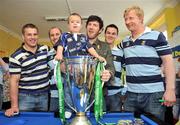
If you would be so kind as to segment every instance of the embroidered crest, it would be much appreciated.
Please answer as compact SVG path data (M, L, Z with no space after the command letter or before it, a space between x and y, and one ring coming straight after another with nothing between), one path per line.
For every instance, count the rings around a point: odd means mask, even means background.
M22 57L23 60L27 59L27 56L25 55L23 56Z
M114 55L113 60L116 60L117 58L117 56L115 56Z
M130 44L130 42L126 42L126 46L129 46Z
M145 45L145 42L147 41L143 41L142 40L141 45Z

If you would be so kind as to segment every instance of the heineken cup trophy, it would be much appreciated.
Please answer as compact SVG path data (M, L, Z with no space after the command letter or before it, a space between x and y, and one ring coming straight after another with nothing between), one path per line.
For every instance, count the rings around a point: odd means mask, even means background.
M65 58L66 72L66 80L65 85L68 89L68 91L65 91L69 93L71 98L72 104L68 104L69 107L76 112L76 116L73 119L71 123L71 125L91 125L90 121L88 119L85 114L87 113L84 113L88 110L93 102L89 102L90 98L93 88L94 84L94 80L96 65L96 61L90 56L70 56L72 57ZM66 103L66 98L65 101Z

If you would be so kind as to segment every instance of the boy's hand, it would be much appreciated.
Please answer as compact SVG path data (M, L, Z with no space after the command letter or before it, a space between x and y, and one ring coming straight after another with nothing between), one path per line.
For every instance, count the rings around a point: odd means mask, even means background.
M63 58L63 56L58 54L56 54L55 58L54 56L55 60L61 61Z

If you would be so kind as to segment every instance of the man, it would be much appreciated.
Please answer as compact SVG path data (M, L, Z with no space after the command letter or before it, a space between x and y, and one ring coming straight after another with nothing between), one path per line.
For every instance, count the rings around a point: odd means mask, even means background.
M126 37L121 44L124 52L126 67L126 77L128 90L124 108L127 111L139 111L151 113L162 120L164 119L165 106L171 106L176 101L175 94L175 71L173 63L173 59L171 54L171 50L163 34L157 31L154 31L147 27L145 27L143 23L144 19L144 12L140 7L136 6L131 6L133 7L127 8L124 12L124 16L125 24L128 29L131 33L131 35ZM164 88L163 80L161 74L161 70L160 68L161 64L163 65L165 74L165 83L166 87ZM162 101L164 102L159 102Z
M60 35L61 37L62 31L60 28L56 27L52 27L52 29L51 27L48 33L49 37L49 38L52 43L52 45L55 45L59 39Z
M176 70L177 68L176 73L176 85L175 83L176 87L176 102L174 106L173 107L173 118L176 123L179 119L180 122L180 56L178 59L177 57Z
M1 57L0 58L0 111L2 107L3 97L3 76L7 71L8 73L8 65L3 61Z
M98 54L106 59L107 65L106 63L105 69L102 73L101 79L103 80L101 81L107 82L111 79L113 79L114 75L114 70L113 59L110 48L108 44L99 40L98 37L101 32L102 32L103 28L103 20L99 17L95 15L90 15L92 16L89 16L87 21L86 24L86 31L88 38L90 41L90 42ZM108 87L104 87L105 97L107 94L107 88ZM106 84L104 85L106 86Z
M52 111L56 113L59 112L59 98L57 86L56 81L54 76L54 72L55 64L54 58L56 54L56 52L54 48L53 48L49 51L48 56L48 63L50 70L50 104L49 111ZM49 38L51 42L53 45L54 46L55 46L61 37L62 31L60 28L56 27L52 27L49 31ZM67 103L72 105L71 99L67 86L64 86L64 91L65 91L64 93L66 98L65 98ZM65 118L70 118L72 114L73 111L66 105L66 102L65 105ZM61 71L64 72L65 72L65 64L63 63L61 63ZM61 76L63 83L64 81L64 77L65 77L64 75L66 74L61 73L62 77ZM64 85L66 85L65 83Z
M11 108L7 110L6 109L5 115L10 117L14 115L20 111L18 110L35 111L47 111L48 107L48 100L49 86L48 67L47 63L48 47L46 46L38 45L38 34L39 32L37 27L33 24L27 24L23 26L22 31L22 37L24 42L23 42L22 46L15 51L10 57L9 71L10 73L10 88Z
M115 40L118 38L118 27L112 23L105 28L105 40L109 45L111 49L113 57L113 61L115 69L115 74L114 79L108 87L108 95L106 101L107 111L121 111L122 109L122 103L121 96L125 94L127 87L124 87L123 82L121 79L121 75L123 60L123 51L119 47L114 45Z
M54 57L56 54L56 52L54 48L53 48L49 51L48 56L48 60L49 60L48 64L50 68L50 104L49 111L58 111L59 104L58 93L57 86L55 81L56 81L54 77L54 67L55 65L53 59L54 61ZM56 44L60 37L62 33L61 29L57 27L52 27L52 29L51 27L49 31L48 35L49 33L49 38L53 46Z
M7 57L3 57L2 59L5 63L7 68L6 71L3 76L3 100L2 109L4 110L5 109L9 109L10 107L10 99L9 84L10 79L9 68L9 58Z

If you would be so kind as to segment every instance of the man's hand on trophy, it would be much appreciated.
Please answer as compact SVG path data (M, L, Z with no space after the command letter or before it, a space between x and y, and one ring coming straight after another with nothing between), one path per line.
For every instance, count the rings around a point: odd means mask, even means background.
M62 60L60 66L61 72L65 73L66 71L66 66L64 60Z
M106 82L110 79L111 75L110 71L108 70L104 70L103 72L102 70L101 76L101 80L104 82Z

